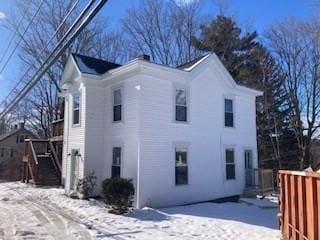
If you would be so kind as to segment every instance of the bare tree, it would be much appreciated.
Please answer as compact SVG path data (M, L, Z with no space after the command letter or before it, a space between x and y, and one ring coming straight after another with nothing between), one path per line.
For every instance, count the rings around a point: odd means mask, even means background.
M276 24L268 31L267 36L271 47L285 77L283 88L286 93L287 99L287 103L290 109L288 117L295 134L299 149L300 159L300 169L304 168L307 164L312 164L311 153L311 147L313 138L317 135L320 126L319 122L320 112L320 33L319 29L320 25L318 21L314 19L307 21L299 21L291 19Z
M59 59L54 66L49 69L45 75L28 96L26 100L29 111L25 112L26 116L29 120L29 124L33 127L36 132L40 132L43 137L47 137L51 136L49 125L56 118L59 111L60 105L58 94L56 86L59 82L68 57L71 52L79 53L102 58L111 61L122 61L125 57L122 50L123 41L120 35L111 31L108 27L109 23L108 19L98 18L89 24L72 45ZM19 57L22 63L23 69L31 68L31 70L25 78L25 81L29 80L32 74L41 66L56 44L60 41L79 13L86 1L80 1L79 5L75 9L70 15L55 36L49 45L48 40L52 37L73 5L75 1L71 0L56 0L54 1L45 1L29 29L24 37L20 47ZM21 35L40 4L41 0L31 0L27 1L21 0L15 0L15 8L10 21L10 27L16 31ZM18 21L20 15L25 15L25 20L22 26Z
M138 4L133 6L127 10L126 16L122 21L123 30L126 34L131 43L129 47L131 52L149 53L153 61L159 63L167 65L175 66L194 59L200 55L200 51L196 50L193 46L190 38L198 33L200 24L199 19L200 5L200 1L167 1L157 0L151 1L145 0L141 0Z

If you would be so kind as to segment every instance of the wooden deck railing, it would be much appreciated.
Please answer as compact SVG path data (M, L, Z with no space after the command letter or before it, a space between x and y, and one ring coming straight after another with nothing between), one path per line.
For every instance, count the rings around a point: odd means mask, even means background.
M289 171L280 170L279 173L280 197L280 226L284 239L296 239L313 240L320 239L320 174L303 172Z
M56 137L63 136L64 126L64 121L62 118L61 120L57 120L53 122L52 122L51 126L52 130L52 137Z

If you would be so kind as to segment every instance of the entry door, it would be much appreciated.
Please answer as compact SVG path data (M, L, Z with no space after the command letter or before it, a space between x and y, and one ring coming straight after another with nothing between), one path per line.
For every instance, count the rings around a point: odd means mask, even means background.
M252 187L254 184L253 177L254 179L253 164L253 155L252 150L245 150L244 152L245 170L245 186L248 187Z
M78 178L79 164L78 160L78 156L77 156L79 151L74 149L72 149L71 154L71 158L70 175L70 190L76 191Z

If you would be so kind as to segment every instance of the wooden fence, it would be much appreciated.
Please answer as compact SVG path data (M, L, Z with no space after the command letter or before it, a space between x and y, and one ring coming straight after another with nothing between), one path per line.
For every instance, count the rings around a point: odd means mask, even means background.
M303 172L289 171L280 170L279 173L280 197L280 227L284 239L315 240L320 239L320 174Z

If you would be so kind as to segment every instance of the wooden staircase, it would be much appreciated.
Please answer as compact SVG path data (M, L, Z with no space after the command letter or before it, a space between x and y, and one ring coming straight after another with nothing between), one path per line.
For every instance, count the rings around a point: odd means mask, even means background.
M31 140L26 140L25 153L23 160L23 177L22 181L28 183L31 181L34 185L39 186L56 186L60 185L61 173L61 161L58 157L55 148L50 140L41 140L39 139L33 140L29 139Z

